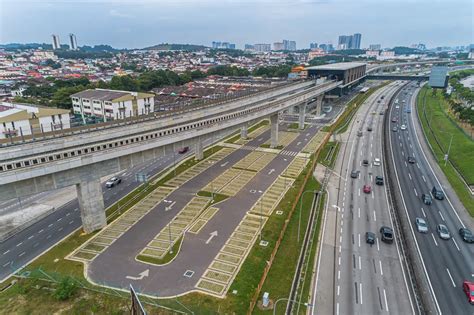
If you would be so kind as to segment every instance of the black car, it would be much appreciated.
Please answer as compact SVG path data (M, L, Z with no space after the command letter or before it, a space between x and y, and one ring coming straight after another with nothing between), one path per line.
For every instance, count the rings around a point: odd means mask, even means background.
M463 241L469 243L474 243L474 236L470 230L466 228L461 228L460 230L459 228L459 233Z
M413 164L417 161L416 160L413 156L409 156L408 159L408 163Z
M375 243L375 239L376 239L375 233L371 232L366 232L366 243L371 244L369 245L373 245Z
M394 235L393 237L393 232L392 228L386 226L382 226L380 229L381 237L382 241L388 243L392 243L393 241Z
M384 180L382 176L376 176L375 179L376 184L379 185L384 185Z
M392 128L393 133L394 132L397 132L398 130L398 128L396 126Z
M421 197L424 204L429 205L433 204L432 203L432 199L430 195L428 194L422 194L422 197Z
M362 165L367 166L369 165L369 161L366 159L365 158L362 162Z
M354 170L352 171L351 172L351 178L357 178L358 176L358 171Z
M432 193L435 199L442 200L444 199L444 194L442 190L436 188L436 186L434 186L432 190Z
M367 129L367 131L370 131L368 132L372 131L372 127L370 126L368 126Z

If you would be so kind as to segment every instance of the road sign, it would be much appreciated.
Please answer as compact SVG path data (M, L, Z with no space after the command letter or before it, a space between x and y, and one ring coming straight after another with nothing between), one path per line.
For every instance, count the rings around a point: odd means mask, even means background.
M131 308L131 315L145 315L147 314L140 301L138 297L138 296L133 288L133 287L130 283L131 302L132 303Z
M136 181L139 182L143 183L148 181L148 175L145 173L136 173L135 176Z

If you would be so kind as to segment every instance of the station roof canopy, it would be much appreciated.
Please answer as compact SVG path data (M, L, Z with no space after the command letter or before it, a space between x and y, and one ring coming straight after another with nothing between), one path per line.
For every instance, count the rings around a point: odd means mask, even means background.
M308 67L306 67L306 70L341 70L343 71L358 67L367 65L366 63L358 62L343 62L339 63L335 63L324 65Z

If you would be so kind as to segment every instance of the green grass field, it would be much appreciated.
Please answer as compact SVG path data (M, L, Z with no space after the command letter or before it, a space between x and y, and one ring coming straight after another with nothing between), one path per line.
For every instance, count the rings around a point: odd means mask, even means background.
M452 142L449 157L450 161L455 165L470 185L474 185L474 142L457 127L455 123L448 118L444 112L445 102L441 94L433 94L432 89L424 87L419 94L417 100L417 112L421 120L424 132L433 150L438 163L450 182L453 188L471 215L474 216L474 199L454 169L449 163L445 167L444 158L445 151L447 152L452 134ZM426 96L425 102L422 98ZM439 144L435 141L438 140Z

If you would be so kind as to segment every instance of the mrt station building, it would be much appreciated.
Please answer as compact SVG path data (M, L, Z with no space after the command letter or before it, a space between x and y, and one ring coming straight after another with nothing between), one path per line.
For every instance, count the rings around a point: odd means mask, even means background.
M307 67L306 69L308 72L308 77L316 79L325 77L329 80L333 80L342 81L341 86L337 89L333 90L338 94L341 95L353 86L358 84L362 80L366 77L366 63L356 62L343 62L341 63L336 63L318 66Z

